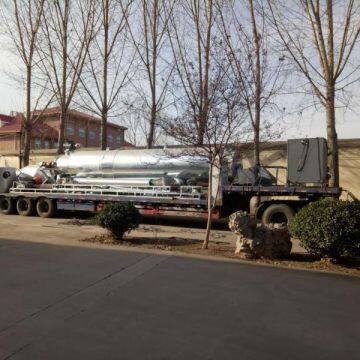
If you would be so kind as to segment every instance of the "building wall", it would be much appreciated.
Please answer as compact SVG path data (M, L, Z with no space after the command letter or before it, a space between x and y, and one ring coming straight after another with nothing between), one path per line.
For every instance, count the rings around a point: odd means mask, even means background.
M65 128L65 139L68 141L74 141L75 143L79 143L84 147L99 147L101 142L100 134L101 132L101 125L99 121L93 121L81 118L70 116L67 120ZM108 125L107 129L108 139L108 147L111 149L115 149L121 147L124 142L124 129L123 129ZM44 122L58 131L60 127L59 116L52 116L44 119Z
M65 141L73 141L82 145L82 147L100 147L101 139L100 137L101 127L100 121L93 120L80 116L73 116L71 113L70 116L67 120L65 128ZM34 135L31 141L31 149L39 150L40 149L52 149L57 148L58 140L57 134L60 130L60 119L59 115L48 115L38 121L40 121L49 127L55 130L55 135L54 131L44 130L44 134L38 134ZM20 134L0 134L0 154L3 152L14 152L20 150ZM108 139L108 148L113 149L120 148L124 143L124 129L116 127L117 126L108 125L107 129ZM37 127L41 130L41 126Z
M357 144L353 144L352 146L340 146L339 156L340 164L340 186L344 189L352 192L356 197L360 199L360 183L359 179L360 159L360 140L357 140ZM272 148L270 147L263 150L261 154L261 161L266 166L286 166L286 146ZM43 161L48 162L53 161L57 158L56 149L50 150L32 150L30 156L30 164L36 164ZM17 152L3 152L0 156L0 166L8 166L19 167L19 157ZM252 152L249 150L241 150L241 161L245 169L251 165L252 165ZM285 183L286 179L286 170L279 170L279 183ZM276 176L275 170L270 171ZM346 193L344 193L342 198L346 198ZM90 148L86 150L95 150Z
M14 151L19 151L19 134L1 134L0 137L0 154L5 151L5 152Z
M14 154L12 155L0 155L0 167L13 167L18 168L20 167L19 156Z

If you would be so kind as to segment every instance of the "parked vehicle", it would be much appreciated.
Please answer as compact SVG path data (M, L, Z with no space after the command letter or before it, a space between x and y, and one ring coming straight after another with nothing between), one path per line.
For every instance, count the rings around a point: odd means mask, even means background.
M117 202L132 202L144 214L207 217L207 183L208 165L205 157L182 150L153 149L140 150L96 151L71 150L51 164L32 165L22 169L0 168L0 211L4 214L18 213L23 216L38 215L45 218L54 216L57 210L84 211L96 212L108 203ZM238 210L246 210L255 216L265 224L289 221L299 209L309 202L325 197L339 197L342 189L328 187L327 158L326 140L320 138L288 140L288 160L286 185L280 185L277 176L272 175L269 168L263 167L259 169L243 169L240 164L230 163L214 173L215 193L218 194L213 216L217 219L225 217ZM280 167L275 167L276 175Z

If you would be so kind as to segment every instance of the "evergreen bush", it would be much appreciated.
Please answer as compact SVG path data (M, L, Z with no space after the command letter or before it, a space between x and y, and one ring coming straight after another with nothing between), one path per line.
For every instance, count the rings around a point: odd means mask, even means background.
M108 204L96 215L95 220L98 225L109 230L117 240L122 240L125 233L130 231L138 227L141 220L141 216L137 208L133 204L129 203L111 203L113 204Z
M300 244L310 253L320 257L327 257L333 259L338 259L343 256L360 256L360 202L351 202L328 198L311 203L299 211L290 223L290 230L292 235L300 240Z

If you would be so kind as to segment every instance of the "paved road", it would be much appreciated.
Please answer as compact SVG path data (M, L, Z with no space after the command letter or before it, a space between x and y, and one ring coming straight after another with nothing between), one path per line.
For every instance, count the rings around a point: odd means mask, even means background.
M225 262L166 256L158 254L127 251L94 245L76 245L76 241L60 245L52 239L45 243L5 239L0 228L0 359L123 359L222 359L360 359L360 279L355 278Z

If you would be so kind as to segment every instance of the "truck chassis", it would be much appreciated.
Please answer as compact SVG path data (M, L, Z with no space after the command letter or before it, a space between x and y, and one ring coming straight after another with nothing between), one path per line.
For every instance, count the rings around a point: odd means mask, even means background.
M8 193L0 194L0 210L5 214L17 211L20 215L33 215L36 209L39 216L48 217L55 215L55 211L47 211L49 206L59 210L82 211L97 212L107 203L114 202L131 202L144 214L201 217L207 217L207 189L200 186L181 186L177 187L165 186L148 186L140 187L136 186L118 187L99 185L59 184L47 185L39 188L25 187L20 183L15 183ZM323 197L339 197L341 193L341 188L278 185L266 186L222 186L220 199L213 213L213 218L218 219L227 216L233 212L240 210L245 210L253 213L260 219L265 210L270 206L276 204L288 207L293 212L304 205ZM251 200L254 196L260 198L260 202L256 204L256 209L251 209ZM19 211L19 200L24 207L31 207L27 211ZM38 205L39 201L47 204L43 212Z

